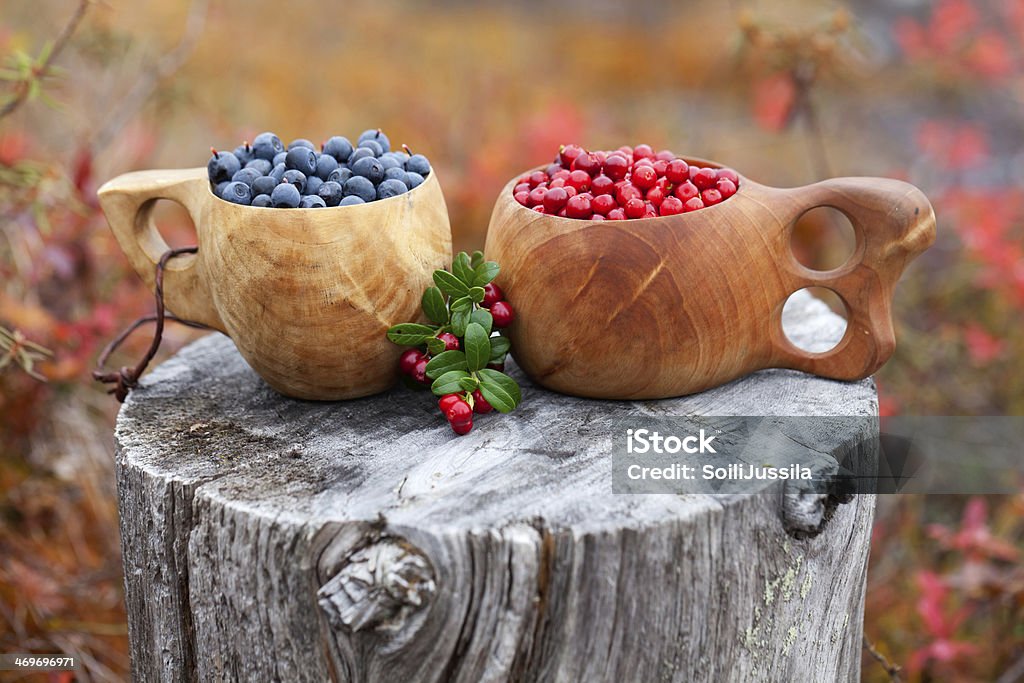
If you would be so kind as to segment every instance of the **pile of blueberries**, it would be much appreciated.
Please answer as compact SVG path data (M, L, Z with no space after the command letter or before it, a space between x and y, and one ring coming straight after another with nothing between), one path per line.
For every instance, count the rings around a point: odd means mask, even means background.
M409 147L402 145L404 151L392 151L388 137L379 129L368 129L360 135L355 146L344 136L330 137L317 152L313 143L305 139L295 139L285 148L280 138L271 132L265 132L231 152L213 150L207 168L212 190L221 199L235 204L279 208L320 208L361 204L400 195L420 186L432 169L425 155L410 153Z

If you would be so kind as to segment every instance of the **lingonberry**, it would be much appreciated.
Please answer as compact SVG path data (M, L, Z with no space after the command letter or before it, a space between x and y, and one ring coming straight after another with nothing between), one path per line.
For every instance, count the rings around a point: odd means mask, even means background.
M571 144L562 147L559 153L559 158L563 167L570 168L576 157L583 153L583 149L577 145Z
M604 174L600 174L593 178L590 189L595 196L609 194L614 190L614 182L611 178Z
M445 346L445 350L459 350L460 346L459 339L453 334L449 332L445 332L437 335L438 339L444 342Z
M513 190L514 194L525 191L525 192L529 192L532 188L530 186L528 182L526 183L520 183L515 186Z
M597 214L605 216L611 211L616 208L617 204L614 198L609 194L602 194L595 197L591 202L591 209Z
M536 212L543 214L546 213L542 204L538 204L531 207L530 208Z
M566 208L562 208L556 215L560 217L566 217Z
M715 169L709 168L701 168L692 178L693 183L701 190L705 190L714 187L717 180L717 177Z
M498 328L503 328L508 326L513 322L515 315L513 310L507 301L498 301L493 304L490 309L494 326Z
M726 178L721 178L716 183L716 188L721 194L723 200L728 198L735 194L737 190L737 188L733 181Z
M687 201L699 196L699 189L688 180L676 186L673 190L673 195L685 203Z
M564 185L563 188L567 193L570 198L574 196L578 193L576 188L570 185Z
M646 209L646 205L644 201L637 197L635 197L628 200L623 207L627 217L631 219L638 219L642 217Z
M633 157L633 147L626 145L618 147L617 151L625 156L626 158L631 160Z
M656 185L649 189L646 194L646 201L656 207L660 207L665 197L664 191Z
M634 185L644 190L651 188L657 181L657 174L653 168L649 166L635 166L632 172L631 178Z
M633 199L640 199L644 196L640 189L630 183L621 185L616 192L616 200L619 205L625 207L628 202Z
M416 363L410 376L415 382L422 384L426 384L430 382L426 376L426 367L428 363L428 358L424 353Z
M449 402L447 408L443 413L455 433L462 435L469 432L472 428L472 423L473 409L462 397L455 397L458 399Z
M504 362L488 363L486 367L490 369L496 370L500 372L504 372Z
M683 202L678 198L674 196L667 196L662 202L659 208L659 212L661 216L677 215L684 212Z
M447 394L441 397L438 402L439 407L442 413L446 416L448 409L458 401L463 400L459 394L453 394Z
M702 209L705 207L700 197L694 197L684 202L684 208L686 212L690 212Z
M633 158L634 162L640 159L645 159L643 158L651 159L654 157L654 153L651 147L645 144L634 146L633 151Z
M595 213L588 217L588 220L593 221L602 221L606 220L606 218L603 214Z
M453 430L457 435L464 435L471 431L473 426L473 422L471 418L462 422L452 422L450 423Z
M614 181L623 179L626 175L631 165L627 158L617 153L608 156L605 161L603 169L605 175Z
M563 187L556 187L554 188L549 188L546 192L543 199L543 205L547 213L555 213L565 206L570 197Z
M568 169L561 169L557 172L551 176L552 180L559 179L565 181L569 178L570 172Z
M598 174L601 169L601 163L593 153L585 152L576 157L572 164L572 170L575 171L577 170L586 172L591 177Z
M671 161L677 157L671 150L663 149L656 153L655 158L657 160Z
M624 210L620 207L612 210L608 212L607 217L608 220L626 220L626 215Z
M572 171L567 179L566 184L575 188L579 193L589 189L591 181L591 176L585 171L577 169Z
M565 206L566 216L569 218L574 218L579 219L588 217L593 213L589 196L581 193L576 196L569 198Z
M634 171L637 167L644 166L653 167L653 160L650 158L641 158L634 162L633 167Z
M553 177L554 174L562 170L560 163L553 163L546 167L545 172L549 177Z
M689 166L683 159L673 159L666 165L665 177L674 184L682 183L689 180Z
M530 202L529 200L530 196L529 192L521 191L523 192L517 192L514 196L517 202L525 206L530 206Z
M530 175L529 179L529 183L531 187L535 187L543 183L546 183L549 179L548 175L542 171L535 171Z
M720 203L723 199L721 194L716 188L711 188L703 191L701 194L701 198L705 206L711 206Z
M655 186L661 190L664 196L670 195L672 191L672 183L665 177L659 177L659 178Z
M473 404L473 411L478 414L486 414L492 412L493 408L480 392L479 390L475 390L472 392Z
M645 210L642 218L651 218L659 216L657 208L649 202L645 202Z
M401 354L399 361L399 367L401 372L406 375L412 375L416 365L425 355L417 349L413 348L405 351Z
M662 159L656 159L652 164L652 168L655 170L656 174L660 177L664 176L666 171L668 162Z
M739 186L739 176L734 170L727 168L723 168L716 171L716 177L719 179L726 179L731 181L734 185Z
M484 292L484 297L481 305L486 308L491 308L496 303L504 299L504 295L499 286L492 282L483 286Z
M560 178L552 179L547 185L548 189L555 188L561 188L565 187L565 180Z
M537 186L529 192L529 201L531 205L535 205L542 204L546 195L547 191L546 187L542 186Z

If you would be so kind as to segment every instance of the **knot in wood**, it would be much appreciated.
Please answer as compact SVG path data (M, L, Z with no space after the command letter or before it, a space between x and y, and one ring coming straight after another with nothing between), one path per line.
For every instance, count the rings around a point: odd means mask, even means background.
M425 556L409 543L397 538L384 538L360 549L347 558L340 569L318 592L318 602L333 627L355 632L368 629L393 631L401 629L411 615L425 607L429 603L436 591L433 568Z

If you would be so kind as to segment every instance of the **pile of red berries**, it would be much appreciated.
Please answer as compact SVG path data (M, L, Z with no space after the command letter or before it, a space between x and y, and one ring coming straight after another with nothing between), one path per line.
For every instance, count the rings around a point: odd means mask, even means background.
M575 144L562 146L554 162L545 169L526 174L519 178L513 190L515 198L519 203L540 213L593 221L638 219L672 215L695 211L720 203L736 193L740 183L738 174L730 168L719 169L690 165L667 149L655 153L649 145L624 146L612 151L587 151Z

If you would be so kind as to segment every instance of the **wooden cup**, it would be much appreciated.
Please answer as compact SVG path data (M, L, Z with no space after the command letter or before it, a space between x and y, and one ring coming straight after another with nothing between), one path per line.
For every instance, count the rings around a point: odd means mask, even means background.
M154 287L155 265L168 246L152 222L152 209L159 198L175 201L189 211L198 236L198 253L172 259L165 270L164 295L168 308L181 318L203 323L230 336L245 359L266 382L282 394L303 399L332 400L362 397L388 389L397 379L397 361L402 349L388 341L384 333L391 324L420 319L421 292L432 283L432 270L451 264L451 235L446 205L435 172L420 186L401 196L356 206L313 209L273 209L237 205L218 199L210 190L205 168L134 172L117 177L99 188L99 200L110 226L129 261L150 288Z
M518 315L509 329L515 360L534 381L556 391L579 396L615 399L651 399L683 395L711 388L765 367L793 368L833 379L856 380L874 373L891 355L896 347L890 309L894 286L907 264L935 241L935 216L923 192L904 182L879 178L837 178L793 189L770 188L742 177L738 193L720 204L691 213L640 220L593 222L539 214L514 201L511 181L501 192L490 220L485 253L503 267L497 281ZM790 294L811 285L831 289L842 298L848 313L847 331L836 347L821 354L795 348L782 331L781 312ZM849 218L856 234L855 254L842 266L828 271L814 271L798 263L790 247L792 228L802 213L819 206L835 207ZM722 167L714 162L694 159L701 166Z

